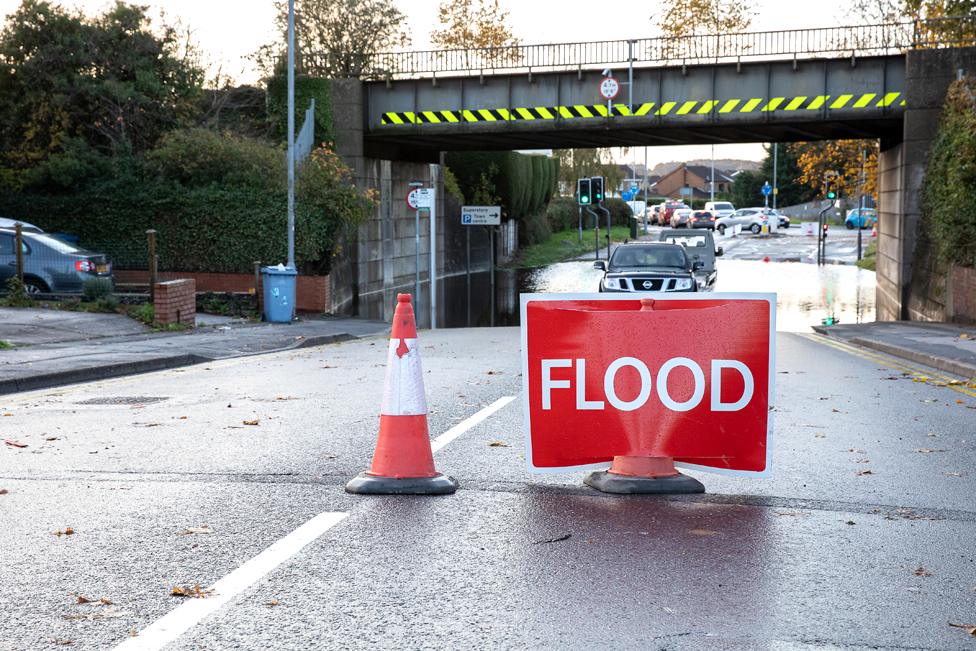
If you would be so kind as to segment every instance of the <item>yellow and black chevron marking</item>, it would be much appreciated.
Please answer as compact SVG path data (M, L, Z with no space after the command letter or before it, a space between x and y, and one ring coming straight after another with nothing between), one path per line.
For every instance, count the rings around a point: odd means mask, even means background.
M648 102L634 105L633 110L625 104L598 104L507 108L444 110L412 112L386 112L381 117L381 125L439 124L508 121L541 121L563 119L589 119L616 116L676 116L717 114L740 114L772 112L800 112L812 110L872 109L906 105L899 91L883 94L875 93L760 98L739 98L711 100L666 101L659 104Z

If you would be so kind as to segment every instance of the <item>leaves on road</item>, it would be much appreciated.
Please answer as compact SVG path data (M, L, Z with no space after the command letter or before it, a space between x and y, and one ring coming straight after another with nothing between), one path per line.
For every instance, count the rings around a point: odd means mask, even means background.
M926 383L930 380L927 376L916 376L913 378L913 382Z
M932 573L923 566L919 566L912 572L916 576L923 577L927 577L932 576Z
M856 525L856 522L852 520L849 520L845 522L847 523L845 524L850 525Z
M856 473L858 476L869 475L874 475L873 471L869 469L865 469Z
M214 530L207 524L204 524L198 527L191 527L182 531L177 535L198 535L213 534Z
M914 451L917 453L927 454L937 452L944 452L948 450L943 449L921 448L916 448Z
M27 448L28 444L18 441L10 439L4 439L4 443L8 446L16 448Z
M213 589L202 589L199 584L194 584L194 586L174 586L171 590L170 595L173 596L188 598L205 598L211 596L213 593Z
M719 534L717 531L705 529L697 528L695 529L690 529L687 533L698 536L711 536Z
M60 530L53 532L54 535L59 537L64 536L70 536L75 534L74 530L70 525L63 530Z
M971 636L976 637L976 625L970 624L963 624L948 622L949 627L959 628L964 630Z
M945 472L943 473L945 476L954 477L961 477L965 476L965 474L961 472Z
M503 441L499 440L494 440L496 441L492 441L487 445L490 447L509 447L511 446L507 443Z
M553 538L534 541L532 544L546 544L559 542L564 541L570 538L573 534L566 534L561 536Z
M260 422L259 419L255 419L251 420L246 420L242 421L243 425L254 426L258 426Z
M9 491L6 489L0 489L0 495L7 495Z
M274 607L280 605L280 603L278 599L273 599L269 601L264 604L269 607Z
M76 604L83 604L90 603L94 600L89 599L86 597L82 595L78 594L77 596L76 594Z

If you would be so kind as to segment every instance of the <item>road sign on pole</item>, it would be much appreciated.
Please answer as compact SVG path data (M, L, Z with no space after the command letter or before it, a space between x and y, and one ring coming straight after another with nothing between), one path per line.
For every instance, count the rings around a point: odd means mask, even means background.
M685 467L736 475L762 475L769 472L772 429L771 411L775 373L775 294L716 294L655 297L651 309L643 309L640 298L599 294L522 294L521 302L523 395L528 467L533 473L606 468L615 457L670 457ZM650 348L643 344L656 332L671 332L667 341Z
M501 224L501 210L500 206L463 206L461 210L461 224L467 226L497 226Z
M611 100L615 98L619 93L620 89L620 85L617 79L611 76L609 76L602 79L600 85L600 94L604 99Z

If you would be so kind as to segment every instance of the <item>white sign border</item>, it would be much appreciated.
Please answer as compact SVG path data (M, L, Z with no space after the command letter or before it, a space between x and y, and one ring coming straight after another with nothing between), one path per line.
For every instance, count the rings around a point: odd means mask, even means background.
M759 300L768 302L770 308L769 339L769 384L768 388L766 456L764 469L760 471L750 471L718 468L683 462L675 462L675 467L734 477L767 477L771 474L774 437L774 409L776 366L776 315L777 295L772 293L709 292L703 293L636 292L615 294L597 293L529 293L520 295L520 321L523 421L526 451L525 458L529 472L537 474L550 474L606 470L612 465L608 462L554 468L534 466L532 459L527 339L526 317L528 303L535 301L598 300L603 301L638 300L642 298L653 298L657 300Z

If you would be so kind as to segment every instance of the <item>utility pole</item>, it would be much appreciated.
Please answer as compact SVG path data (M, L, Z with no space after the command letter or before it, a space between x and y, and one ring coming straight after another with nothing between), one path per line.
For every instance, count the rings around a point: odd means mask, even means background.
M295 159L294 155L295 141L294 129L295 125L295 49L294 0L289 0L288 9L288 51L287 96L288 106L287 127L288 131L287 138L287 169L288 177L287 200L287 234L288 250L287 267L292 270L295 266Z
M860 184L860 196L858 216L856 223L858 239L857 242L857 259L859 262L862 258L862 233L861 222L864 218L865 204L865 186L866 180L865 176L866 158L866 152L862 147L862 162Z
M715 186L715 163L714 144L711 144L711 162L710 185L710 201L714 202L715 198L714 194Z
M645 206L643 217L643 221L644 233L646 234L648 226L648 214L649 204L648 195L649 191L648 182L648 149L646 145L644 148L644 164L643 185L642 183Z
M773 209L775 210L777 206L778 185L777 181L778 167L778 143L774 143L773 162Z

